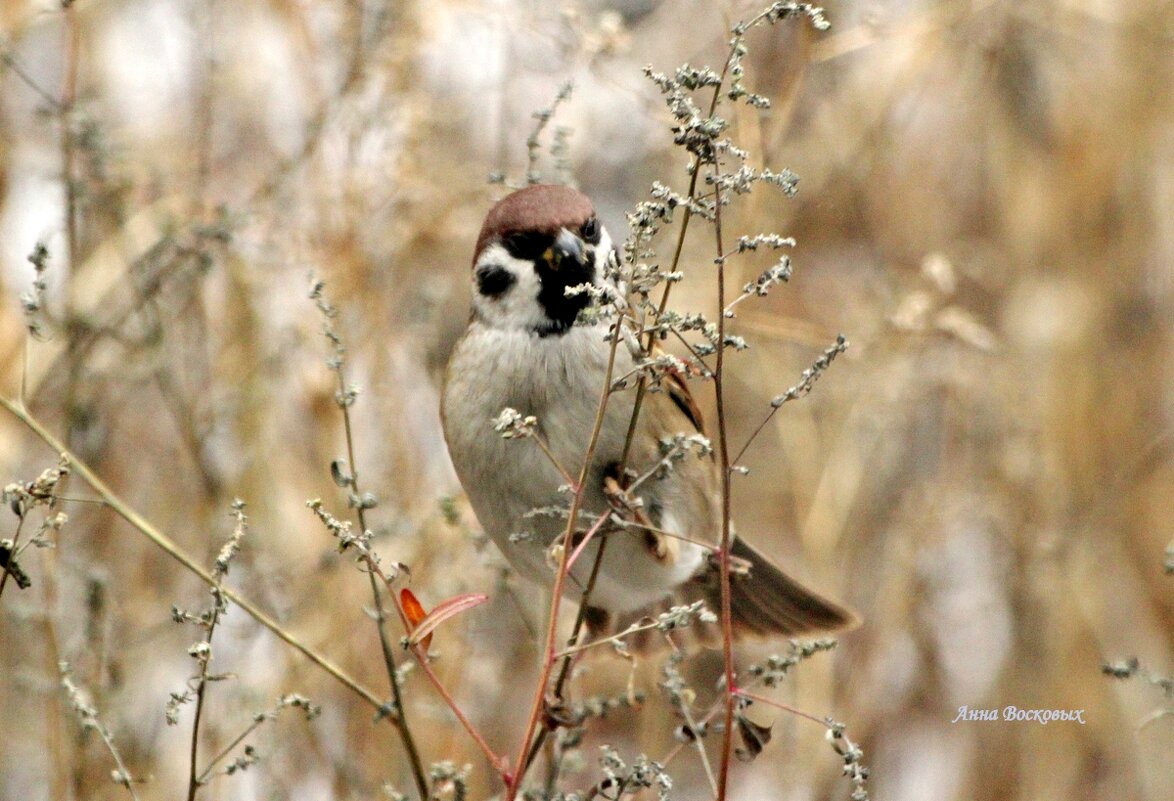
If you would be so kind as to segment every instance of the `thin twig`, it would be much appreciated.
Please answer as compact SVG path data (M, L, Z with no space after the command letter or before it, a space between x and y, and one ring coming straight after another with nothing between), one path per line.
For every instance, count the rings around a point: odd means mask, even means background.
M698 178L699 166L696 157L690 165L691 176L687 195L690 202L685 206L669 272L677 272L685 238L692 215L691 210ZM647 373L642 373L639 380L628 429L619 465L621 476L628 465L632 446L637 428L639 417L647 390ZM658 319L665 313L673 282L668 282L665 286L656 315ZM655 331L649 331L645 351L650 354L655 338ZM716 104L716 94L713 102Z
M698 178L700 174L701 160L695 156L689 166L690 179L680 228L674 250L669 272L676 272L679 266L686 234L692 217L692 208L697 197L696 192ZM643 402L646 392L647 376L642 374L638 387L631 418L620 463L621 475L628 465L630 452ZM730 50L711 99L708 116L712 118L716 111L727 74L734 60L738 38ZM657 320L665 314L674 282L669 282L665 285L656 314ZM654 344L655 332L649 331L645 351L651 352ZM766 15L764 11L750 23L747 27L755 24ZM693 350L694 355L704 365L698 354ZM722 345L719 340L719 352ZM723 304L719 309L725 309Z
M780 408L787 403L809 393L815 382L837 356L848 348L848 344L843 335L838 335L835 343L826 349L819 359L814 362L812 366L803 372L800 382L772 400L771 410L751 434L732 461L732 464L738 464L745 453Z
M753 693L743 689L735 689L734 694L750 700L777 708L827 727L828 721L782 702L771 699L767 697Z
M191 738L188 801L194 801L211 770L211 766L201 774L197 772L200 729L209 682L215 679L208 674L213 657L212 642L216 628L227 607L223 590L223 581L232 560L239 551L241 542L247 531L248 521L245 511L245 503L238 499L233 502L232 506L235 523L232 533L220 551L214 563L212 574L217 583L211 590L213 602L210 610L195 616L184 615L205 630L201 645L188 652L199 662L200 670L196 680L196 701Z
M218 764L226 758L242 742L266 720L263 716L257 716L251 722L239 735L213 758L205 769L194 781L200 785L205 784Z
M715 552L719 551L719 546L696 539L643 522L626 520L614 515L611 522L625 530L635 529L674 539L691 544L708 551Z
M702 356L696 349L694 345L678 330L675 327L670 330L674 335L690 353L703 370L705 375L710 376L712 372Z
M48 105L53 112L59 113L63 110L61 102L42 87L35 80L16 59L6 47L0 51L0 63L2 63L14 72L20 80L24 83Z
M718 293L718 342L714 375L721 491L721 534L719 556L720 577L722 649L726 699L725 722L717 794L718 801L725 801L728 790L728 778L732 751L735 705L734 689L735 683L732 613L730 584L731 568L731 498L730 463L725 411L724 383L725 323L725 256L722 234L721 215L722 201L720 189L721 170L716 155L713 165L716 193L714 226L715 234Z
M609 515L600 515L592 526L587 530L582 539L575 548L567 562L568 572L578 560L589 543L602 529L604 525L609 519Z
M19 420L56 453L62 454L68 459L70 466L110 507L113 511L178 563L210 586L215 586L215 578L165 534L151 524L109 488L95 472L75 454L70 451L22 406L0 395L0 404ZM250 601L226 587L223 591L226 599L237 605L259 624L296 650L348 689L377 709L383 708L384 704L379 697L352 678L327 658L298 639Z
M403 605L392 591L395 579L384 572L367 542L367 537L350 535L350 523L340 521L327 511L319 499L308 501L308 506L340 541L341 547L354 549L368 574L379 579L390 593L406 634L411 635L414 627ZM409 636L408 647L430 681L464 727L482 749L490 763L508 785L509 778L508 765L504 759L493 752L484 738L462 711L430 666L427 653L422 642L416 642Z
M514 801L522 783L532 742L538 728L546 698L546 691L555 663L558 617L563 589L569 570L571 551L570 544L585 493L587 479L598 443L605 416L621 333L622 320L617 317L612 328L607 366L591 434L570 508L567 525L562 536L563 545L560 562L555 575L543 655L543 664L517 760L518 770L507 790L506 801Z
M556 658L562 658L577 654L597 646L619 641L630 635L658 628L662 624L655 620L645 624L632 624L627 629L610 636L571 646L556 654Z
M376 575L387 589L406 636L411 635L414 626L392 586L394 581L384 573L368 543L365 511L368 497L362 493L358 484L353 431L349 408L358 393L345 382L345 347L332 322L338 312L323 295L324 284L321 280L313 279L310 296L325 319L323 332L333 348L333 355L327 362L339 381L335 400L342 411L350 475L336 481L349 489L360 527L361 537L343 542L343 547L354 547L368 570L382 652L397 708L395 718L412 762L413 772L423 801L428 797L429 793L420 758L405 718L394 655L384 624L386 613ZM422 644L409 642L410 651L438 693L483 752L494 769L508 786L510 781L508 761L496 754L431 668L426 650ZM312 501L309 505L332 532L343 526L321 507L321 501Z
M195 708L190 747L190 765L189 770L188 801L194 801L202 782L197 772L199 733L208 682L208 671L211 658L211 643L215 628L219 621L222 600L220 594L221 587L213 587L214 604L207 624L203 644L204 650L200 657L200 673L197 679Z
M459 705L432 668L427 654L422 643L409 643L409 648L424 673L458 720L482 751L492 766L508 784L509 778L508 764L505 759L494 752L485 738L462 710ZM376 575L390 591L394 580L387 576L369 550L361 549L360 554L373 580ZM401 605L391 592L395 607L401 616L408 634L411 630L411 625Z
M376 624L383 658L395 706L395 714L390 716L402 740L421 801L426 801L429 795L428 782L425 775L422 760L408 721L394 653L385 627L386 615L379 586L373 574L369 573L369 577L376 617ZM350 488L356 496L363 497L358 482L358 471L355 458L354 440L346 385L341 358L334 369L338 382L338 397L343 419L348 460L350 468ZM357 515L361 531L367 531L364 507L361 502L357 506ZM395 604L407 632L410 628L402 610ZM447 693L436 681L441 694ZM374 565L373 557L369 562Z
M134 787L135 780L127 768L114 742L111 732L100 720L97 709L83 697L83 691L72 681L72 671L68 662L60 662L58 666L62 686L83 728L96 730L115 763L116 769L112 773L112 778L129 792L134 801L139 801Z
M577 484L574 479L558 460L543 437L535 431L532 437L551 463L558 471L566 484L572 488L572 491L577 491Z
M698 755L711 790L715 796L719 793L718 781L713 772L703 738L697 735L694 741ZM687 706L682 704L680 708L681 713L691 730L696 731L696 725L691 713Z
M572 632L567 644L573 644L578 641L582 628L585 624L591 596L594 590L609 539L605 536L600 542L588 581L583 591ZM563 657L559 674L555 681L553 696L557 699L562 700L565 684L569 676L572 663L572 655ZM540 750L550 730L547 726L539 730L525 762L519 772L525 774Z

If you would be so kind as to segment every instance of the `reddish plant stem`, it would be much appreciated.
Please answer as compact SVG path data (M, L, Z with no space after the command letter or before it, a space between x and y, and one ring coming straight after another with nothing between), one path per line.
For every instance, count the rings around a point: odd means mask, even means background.
M504 783L509 786L512 780L508 758L497 754L469 718L464 714L456 700L447 690L444 685L431 667L421 645L411 646L413 654L422 669L438 693L444 700L463 727L476 743L490 763L502 778Z
M828 721L806 712L797 708L776 700L741 689L735 689L734 694L741 697L791 713L824 726L828 727Z
M506 801L514 801L524 778L527 758L541 719L546 693L557 658L557 639L558 617L562 594L570 566L571 550L568 546L572 539L577 518L583 502L588 477L604 420L623 320L617 316L612 329L606 374L597 409L596 415L569 511L567 526L562 535L563 546L560 561L554 581L543 654L543 664L524 735L515 764L519 766L517 773L507 785Z
M593 564L592 570L580 601L580 605L568 644L577 643L582 629L585 624L588 604L596 583L608 540L602 539ZM553 696L557 699L561 699L565 684L570 674L574 654L561 656L562 662L559 674L555 681ZM518 769L522 773L526 773L543 743L550 729L543 727L534 739L525 763Z
M459 705L432 668L422 642L409 646L410 651L436 691L442 697L462 726L477 744L496 771L501 775L507 786L511 780L508 760L493 751L484 737L468 717L464 714ZM393 588L394 580L386 575L367 549L361 551L363 561L370 573L383 582L405 628L405 633L410 635L412 626Z
M601 515L588 531L585 534L581 542L575 548L568 560L568 570L570 570L581 555L583 551L589 543L602 528L608 519L607 515Z

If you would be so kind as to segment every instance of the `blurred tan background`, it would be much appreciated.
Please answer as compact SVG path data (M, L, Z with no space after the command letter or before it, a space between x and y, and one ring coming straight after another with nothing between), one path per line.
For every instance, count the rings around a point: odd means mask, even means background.
M861 610L866 623L799 670L777 697L845 722L872 770L872 798L906 801L1174 798L1174 715L1158 687L1103 677L1101 663L1134 655L1159 675L1173 672L1174 579L1162 571L1174 530L1174 5L1137 2L828 2L829 33L791 22L751 34L747 86L773 99L770 111L729 110L752 163L801 175L796 199L761 188L732 213L732 231L796 236L793 282L744 307L734 327L753 347L732 361L733 440L740 443L838 331L853 343L808 399L786 406L750 451L734 500L740 530L812 582ZM382 694L386 691L365 581L304 506L314 496L346 512L327 466L345 450L320 317L306 296L311 271L325 279L348 351L360 479L378 497L376 550L412 567L412 587L428 606L459 591L489 591L492 601L437 633L438 671L500 751L515 752L537 660L518 588L466 512L446 520L440 499L459 495L440 434L436 399L444 362L466 319L468 261L482 214L504 190L485 181L491 171L522 178L532 117L572 78L575 92L545 132L568 126L572 173L615 233L655 179L684 190L684 155L672 150L667 115L641 68L722 62L731 24L761 4L694 0L585 0L579 3L344 0L80 0L72 4L6 0L0 14L0 392L27 405L138 510L208 564L231 529L230 500L244 498L253 524L228 582ZM163 705L196 669L186 650L198 633L170 622L170 608L206 605L204 587L103 506L72 502L56 549L25 552L32 588L0 596L0 799L125 798L97 737L83 736L57 685L56 661L69 660L112 731L144 798L174 798L186 789L192 709L166 727ZM254 736L262 763L203 789L202 798L380 798L384 783L411 792L396 733L360 702L234 609L215 637L216 669L235 676L211 688L203 753L217 752L281 692L304 692L325 709L312 724L289 713ZM851 791L818 725L757 709L776 736L756 765L735 767L735 798L842 799ZM675 722L656 698L657 664L636 677L651 699L641 713L616 713L591 733L568 787L590 788L599 743L663 757ZM471 798L497 792L492 772L416 672L408 677L409 710L427 760L470 764ZM10 415L0 412L0 482L29 481L57 459ZM1084 710L1085 723L952 722L961 707ZM49 251L42 339L29 342L19 299L34 281L27 258L39 240ZM708 240L700 227L689 241L683 309L712 309ZM606 656L588 663L576 692L623 693L628 667ZM710 797L695 752L674 759L675 799ZM702 696L713 667L702 654L691 670ZM741 649L744 664L773 650L762 643ZM11 537L17 518L4 511L0 537ZM94 497L75 476L65 494ZM766 265L747 260L738 286Z

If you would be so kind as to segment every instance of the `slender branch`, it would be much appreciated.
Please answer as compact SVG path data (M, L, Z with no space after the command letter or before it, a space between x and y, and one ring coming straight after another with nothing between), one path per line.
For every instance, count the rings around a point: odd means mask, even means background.
M717 780L713 772L703 738L699 736L694 741L703 769L711 789L715 796L719 793L719 788ZM681 704L679 709L687 724L692 731L697 731L697 726L691 713L686 704Z
M782 702L741 689L735 689L734 694L741 697L760 703L771 706L827 727L828 721Z
M605 537L601 539L587 584L582 594L571 636L568 640L568 644L576 643L585 624L590 598L594 590L609 539ZM553 694L556 699L562 699L565 684L570 674L572 659L571 654L563 657L559 674L556 679ZM519 772L523 774L527 771L544 743L550 730L544 726L536 736L526 760Z
M222 589L219 585L213 589L214 603L203 641L204 650L200 657L200 673L197 680L196 699L190 749L190 762L187 801L195 801L198 790L202 783L201 779L197 774L197 766L199 733L208 682L208 670L211 659L211 642L220 614L222 601L219 593Z
M693 735L693 742L696 747L698 755L708 782L715 798L718 792L718 787L705 746L702 728L698 726L691 710L689 701L678 695L673 697L675 708L684 719L686 724ZM670 634L666 632L664 636L676 654L681 650ZM713 707L702 722L703 727L717 712L719 707ZM667 769L668 763L678 751L674 750L661 763L663 768ZM683 747L687 738L676 738L680 741L679 745Z
M598 646L618 641L633 634L655 629L661 625L657 620L644 624L634 624L622 631L610 636L571 646L556 654L556 658L564 658Z
M634 529L686 542L711 552L719 551L719 546L696 539L643 522L625 520L617 516L611 520L616 525L626 530Z
M127 768L114 742L111 732L100 720L97 708L84 697L82 689L72 681L72 670L68 662L58 662L61 686L68 698L71 706L78 717L83 730L88 729L96 730L117 767L112 773L112 777L116 783L124 787L130 794L133 801L139 801L133 786L136 781Z
M362 535L341 540L342 548L352 547L357 550L368 571L382 652L397 709L393 719L401 733L412 764L414 776L423 801L430 796L418 751L406 721L393 650L385 628L386 613L376 575L388 590L405 634L411 636L414 626L392 586L393 580L384 573L368 543L365 510L372 504L359 488L355 455L354 436L349 408L358 393L345 382L345 346L332 323L338 312L323 295L324 282L314 278L309 295L325 319L323 332L333 348L333 354L327 363L336 376L338 384L336 401L342 413L350 475L335 478L337 483L349 489ZM426 650L421 643L408 642L410 651L438 693L483 752L508 787L511 782L508 760L496 754L431 668ZM348 525L340 522L323 509L319 500L309 502L310 508L335 535L342 537Z
M733 632L730 582L731 570L731 501L730 462L725 409L724 384L725 326L725 255L722 235L721 212L722 205L720 165L715 154L713 170L716 195L714 228L715 234L718 293L718 341L714 378L718 435L721 493L721 534L719 556L720 578L722 647L726 697L725 720L717 796L718 801L724 801L728 791L728 778L732 749L735 705L735 677L733 653Z
M705 712L700 721L699 726L705 728L720 714L724 712L725 706L725 697L723 696L715 701ZM680 740L673 746L660 761L661 766L667 767L688 744ZM739 691L755 686L761 679L757 677L749 681L746 688L740 688ZM695 727L695 731L701 730Z
M509 765L505 758L495 753L484 737L463 711L432 668L422 642L408 645L412 654L431 683L461 724L475 741L490 763L508 784L509 780ZM383 571L369 549L358 545L361 560L363 560L374 583L376 576L390 591L394 580ZM408 634L411 630L411 624L400 603L395 598L394 593L390 593L395 607L400 614Z
M626 435L624 446L619 464L618 473L622 482L629 463L632 444L634 440L639 414L643 404L644 398L647 393L647 372L641 371L637 386L636 395L633 405L633 409Z
M71 467L109 506L112 510L178 563L210 586L215 586L215 578L165 534L151 524L109 488L87 464L69 450L23 407L0 395L0 404L19 420L56 453L65 455ZM258 623L304 656L344 686L377 709L384 707L383 701L324 656L297 638L246 598L225 587L223 592L226 599L237 605Z
M674 250L669 272L675 272L679 266L686 234L692 217L692 211L700 168L699 159L694 158L689 168L691 175L687 195L689 203L685 205L681 224ZM663 316L667 309L674 282L666 282L657 311L657 318ZM717 103L719 87L715 91L713 99L711 103L710 116L712 116ZM651 350L653 343L653 334L650 333L646 349Z
M598 533L609 519L609 515L600 515L592 526L587 531L580 542L576 547L567 561L567 566L568 572L578 560L589 543Z
M636 477L629 486L625 488L624 492L629 494L632 493L647 481L656 476L659 471L670 469L673 463L674 457L679 457L683 455L687 455L688 448L678 449L675 448L667 453L642 474Z
M674 273L679 265L685 238L692 215L691 209L695 194L699 171L698 161L695 157L689 168L691 176L687 195L690 201L685 207L669 271ZM630 421L619 465L621 477L628 464L639 417L647 390L647 374L642 372L639 381ZM673 284L670 282L665 285L656 315L658 319L665 313ZM645 352L651 352L656 332L649 331ZM716 94L713 103L716 104Z
M406 636L411 635L414 626L393 588L393 580L384 573L369 545L365 510L374 503L369 501L370 497L360 492L355 465L354 437L349 409L357 394L344 380L345 347L332 322L338 312L323 295L324 283L314 278L310 295L325 320L323 332L333 348L333 355L327 363L339 382L335 399L342 412L348 457L350 464L350 475L342 476L333 467L336 483L348 488L356 510L361 533L357 538L349 534L349 523L342 523L325 510L320 500L311 500L308 505L333 534L338 537L343 548L354 548L367 569L371 586L382 652L397 706L396 715L391 717L401 732L413 764L413 770L423 801L429 796L419 756L405 721L394 655L384 624L386 616L377 576L388 590ZM410 644L411 652L435 688L508 786L510 782L509 763L493 751L431 668L426 651L420 643Z
M42 87L36 81L15 58L6 46L0 53L0 62L13 71L21 81L27 85L53 112L60 113L63 109L61 102Z
M589 599L594 589L601 567L604 553L608 543L608 537L601 540L587 585L583 593L581 603L576 618L571 637L568 642L573 643L577 641L580 635L583 625L585 625ZM556 680L554 693L557 698L561 698L564 686L570 672L571 659L567 657L563 661L559 676Z
M689 352L704 371L707 376L712 372L702 356L695 348L695 346L686 339L683 334L674 327L672 331L673 334Z
M540 722L548 685L555 661L559 609L563 590L569 570L571 551L569 547L585 494L586 484L604 421L621 333L622 318L617 317L612 328L607 367L595 417L576 488L570 507L567 525L562 536L564 545L552 590L552 598L545 641L543 665L516 763L520 767L507 789L506 801L514 801L522 783L532 742Z
M780 408L787 403L809 393L821 374L828 369L835 357L847 349L848 343L843 335L838 335L835 343L826 349L820 358L809 368L803 372L800 382L772 400L771 410L751 434L733 459L731 464L738 464L751 445Z
M688 203L684 205L682 221L675 246L669 272L676 272L682 255L685 238L692 215L701 163L701 159L695 156L689 166L690 179L687 194ZM630 452L646 391L647 376L641 375L637 393L620 463L621 475L628 465ZM734 40L711 98L708 114L712 118L716 111L727 74L736 57L737 47L741 37ZM666 311L674 282L669 282L665 285L656 314L658 320ZM655 332L649 331L645 351L651 352L654 342ZM764 11L746 25L747 29L756 24L767 15ZM719 200L716 205L720 207L720 191L715 186L715 195ZM689 346L695 357L704 365L698 354ZM719 306L719 310L725 308L724 303ZM719 353L722 346L719 341Z
M461 709L454 697L450 694L432 668L422 645L412 645L412 650L420 666L467 733L472 737L487 759L507 784L510 782L509 764L507 758L496 753L476 727Z
M687 721L693 727L695 731L699 731L710 724L717 715L724 712L724 696L711 706L702 717L699 724L694 725L688 717ZM667 768L685 747L687 743L683 742L678 742L659 760L661 765ZM759 697L749 692L749 687L754 686L761 681L760 677L751 680L746 688L738 688L737 694L755 700L763 700ZM818 721L827 725L825 721L798 710L792 710L788 708L787 711L794 711L802 716ZM767 702L774 706L782 706L776 702Z
M558 460L543 437L536 432L531 436L551 463L558 471L566 484L576 491L578 486L574 479Z
M386 613L379 586L373 574L369 572L369 579L376 616L376 624L382 654L395 707L395 714L390 717L401 738L421 801L425 801L429 796L428 782L424 772L423 763L408 721L394 653L385 627ZM348 394L341 357L334 369L337 378L339 405L343 418L348 461L350 468L349 487L356 496L363 497L359 485L351 418L349 412ZM360 502L357 506L357 515L361 531L367 531L364 505ZM402 609L395 603L406 632L410 632L410 626ZM445 696L447 691L436 681L437 689ZM375 565L374 560L370 558L370 564Z
M265 721L264 716L257 716L246 728L212 759L205 769L194 781L201 785L207 782L217 765L225 759L241 743Z

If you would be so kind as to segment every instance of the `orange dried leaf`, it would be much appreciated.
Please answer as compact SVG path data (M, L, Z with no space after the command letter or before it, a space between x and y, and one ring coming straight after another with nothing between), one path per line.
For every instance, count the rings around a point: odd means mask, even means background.
M412 645L416 645L424 635L417 636L415 632L419 631L420 622L429 616L423 605L410 589L405 586L399 593L399 602L404 608L404 614L412 628L410 641ZM432 638L427 636L424 640L424 652L432 645Z
M411 590L407 588L402 588L400 595L402 605L410 623L415 627L427 616L427 612Z

